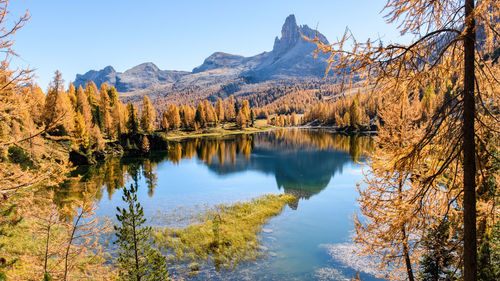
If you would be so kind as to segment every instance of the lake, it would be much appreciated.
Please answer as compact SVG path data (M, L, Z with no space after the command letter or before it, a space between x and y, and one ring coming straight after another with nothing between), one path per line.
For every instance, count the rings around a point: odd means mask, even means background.
M169 269L175 278L181 277L190 280L203 280L210 278L217 280L350 280L358 271L362 280L378 280L365 269L365 260L352 255L351 232L353 225L350 218L357 212L357 183L362 183L363 154L372 148L372 138L365 136L343 136L322 130L302 129L279 129L260 133L188 139L170 143L168 151L156 152L145 158L113 158L90 168L81 168L78 172L83 176L78 184L69 183L56 195L62 204L67 197L77 196L82 184L89 190L96 190L99 204L98 215L115 218L116 206L123 206L120 187L136 182L139 186L138 197L152 226L181 225L188 223L191 215L216 204L247 200L269 193L290 193L299 198L298 202L287 206L280 215L274 217L264 226L261 236L265 256L255 262L240 265L235 269L218 271L210 264L203 264L198 274L189 274L184 265L171 265Z

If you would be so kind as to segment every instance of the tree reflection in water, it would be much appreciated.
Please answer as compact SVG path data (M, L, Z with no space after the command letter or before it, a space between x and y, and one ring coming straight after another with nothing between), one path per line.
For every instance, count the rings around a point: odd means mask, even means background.
M293 129L278 129L262 133L188 139L170 142L168 151L157 152L153 153L147 158L110 158L96 165L88 167L81 167L74 172L73 176L78 177L67 181L56 190L56 202L61 205L81 196L82 189L96 192L99 201L102 197L105 188L110 199L117 188L122 188L127 182L132 181L137 182L143 175L148 189L148 196L153 197L158 178L156 171L157 164L164 161L168 161L178 164L184 159L196 159L206 165L210 171L220 175L226 175L251 170L275 175L277 187L302 199L306 199L320 192L325 188L336 173L341 172L344 166L352 161L361 161L366 153L370 151L373 145L372 137L366 136L348 136L337 134L333 134L323 130Z

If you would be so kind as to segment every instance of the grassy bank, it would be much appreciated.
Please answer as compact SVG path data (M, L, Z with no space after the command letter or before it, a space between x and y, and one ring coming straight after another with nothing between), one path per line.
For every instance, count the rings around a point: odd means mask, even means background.
M201 129L196 131L184 131L176 130L170 131L166 133L162 132L159 133L162 137L168 140L177 140L185 138L203 137L210 136L222 136L234 134L254 133L269 130L272 126L267 125L267 120L263 119L258 119L260 120L256 120L253 127L243 128L238 128L235 123L226 123L216 127L210 128Z
M272 194L262 196L254 199L249 202L240 202L230 205L219 205L201 215L199 223L193 224L185 228L164 228L155 230L154 239L162 249L167 250L173 254L169 256L173 261L184 262L209 262L213 262L216 268L233 268L243 262L255 260L264 252L259 244L258 235L262 231L262 226L272 217L280 214L286 204L293 203L297 199L291 194L282 194L276 195Z

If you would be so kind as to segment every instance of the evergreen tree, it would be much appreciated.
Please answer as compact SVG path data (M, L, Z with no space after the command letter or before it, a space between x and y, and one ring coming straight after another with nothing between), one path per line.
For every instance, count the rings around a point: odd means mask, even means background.
M146 133L151 133L155 130L154 129L155 112L148 96L144 94L143 101L143 106L141 118L141 126L142 130Z
M123 111L122 109L123 105L119 99L117 91L115 87L111 87L108 91L108 95L110 100L111 107L110 109L111 121L110 136L112 139L116 139L120 137L122 133L123 129Z
M119 272L119 280L142 281L154 281L169 280L169 275L166 264L166 259L162 255L158 249L152 247L151 242L151 236L152 228L148 226L143 226L147 220L144 217L143 208L137 200L137 185L131 184L130 189L124 188L124 194L122 197L123 201L127 203L129 207L123 208L117 207L118 213L116 216L120 224L114 228L118 239L115 243L119 245L119 253L118 262L120 267Z
M149 152L150 150L150 145L148 137L145 135L143 135L141 147L143 152Z
M352 118L350 116L349 112L345 112L342 122L343 126L348 126L352 125L351 122Z
M421 262L420 280L426 281L445 280L455 280L453 269L453 254L454 250L450 242L450 233L449 235L450 226L448 221L444 221L435 228L430 229L423 242L424 253Z
M402 45L392 41L387 45L369 40L365 43L361 43L348 31L336 42L323 43L317 36L313 41L319 46L316 52L330 53L328 72L342 76L346 71L365 74L365 85L377 85L372 92L382 94L385 98L397 95L408 95L408 90L415 85L427 85L432 83L444 90L447 84L435 82L451 80L455 81L459 94L456 102L452 100L441 104L435 115L418 130L426 132L415 141L407 142L405 149L398 151L390 161L391 165L396 162L399 174L404 173L414 181L421 181L414 186L420 189L418 196L411 199L411 203L435 200L434 193L429 192L432 185L440 187L452 173L460 173L462 177L454 177L452 189L446 190L450 192L461 191L460 195L449 194L445 197L451 201L440 206L458 205L463 218L462 259L460 263L465 281L477 281L477 216L476 191L482 174L481 165L476 158L480 147L489 144L482 140L484 134L494 131L499 119L491 113L493 108L498 108L498 64L489 55L498 49L499 28L498 13L498 1L492 0L473 1L387 0L384 9L389 23L397 23L400 32L409 36ZM351 46L347 52L344 46ZM485 68L497 70L489 72ZM416 171L415 167L423 167Z
M221 98L219 98L217 99L216 110L217 118L219 122L223 122L224 120L224 106L223 102Z
M201 104L203 112L203 117L205 125L206 126L208 127L209 125L213 120L210 120L214 118L213 117L210 112L211 106L208 101L209 100L204 100Z
M61 72L56 71L52 82L51 82L49 90L45 101L43 118L46 126L54 126L49 131L50 133L58 135L67 135L73 128L73 111L70 100L64 90L63 81Z
M254 125L255 115L254 110L251 110L250 115L251 126L253 127Z
M200 127L205 127L206 123L206 115L205 113L206 111L203 103L200 101L196 109L195 118L195 122L197 122L198 123Z
M127 116L128 114L127 126L126 126L129 133L134 133L134 134L138 132L138 122L137 111L133 105L131 102L127 103Z
M168 109L166 118L167 118L168 123L172 129L176 129L180 128L181 124L181 119L178 107L177 106L172 104L173 105L170 105Z
M84 90L80 85L79 87L76 96L76 106L75 110L81 113L84 119L87 130L89 130L92 126L92 116L89 102Z
M89 144L89 137L88 132L86 128L84 119L83 115L79 112L77 112L76 115L75 120L74 135L75 141L79 149L83 150L84 151L88 148Z
M238 116L240 110L240 106L238 102L239 101L235 101L234 104L234 108L235 116Z
M75 108L76 108L76 89L72 82L71 84L70 82L67 93L68 97L70 99L72 107Z
M245 128L247 124L247 120L245 115L243 111L239 111L238 115L237 116L236 122L238 127L241 128Z
M292 112L291 116L290 114L290 120L291 120L290 124L291 126L295 126L298 125L298 119L295 112ZM252 126L253 124L253 119L252 121Z
M247 119L249 119L250 115L250 105L248 101L249 100L243 100L242 104L241 105L241 110L243 114L244 114Z
M168 119L168 115L167 111L164 111L162 115L161 124L160 122L161 129L165 132L167 132L170 126Z
M115 87L114 86L108 89L108 95L112 106L113 105L118 104L119 100L118 95L118 93Z
M92 122L99 127L99 130L102 126L102 114L97 97L99 92L96 85L93 81L91 81L85 84L85 93L88 99L90 105L92 116Z
M227 121L231 121L235 119L236 117L234 103L235 105L236 101L233 95L230 95L226 104L226 111L224 115L225 115L225 120Z
M26 96L26 100L29 106L30 110L30 114L32 118L35 125L42 125L44 120L43 119L45 99L46 98L43 92L40 87L36 86L33 86L25 89L28 90L25 92Z
M361 122L361 110L359 106L359 94L355 95L352 101L351 105L349 109L350 123L351 126L353 126L357 127Z
M199 125L199 126L203 126L203 120L202 113L198 107L196 110L195 116L195 120L194 118L195 123Z
M431 115L435 102L436 95L434 87L432 84L429 84L424 91L424 93L422 99L422 109L423 117L427 117L430 113Z
M111 110L112 121L112 125L110 134L112 138L119 138L121 135L123 130L122 127L122 118L123 120L121 107L124 105L119 102L115 102L117 103L113 103Z
M109 85L105 83L104 82L101 86L99 93L99 109L101 116L101 131L109 138L111 134L110 135L112 124L112 119L110 111L110 100L108 92L109 90Z
M496 280L500 280L500 223L496 222L484 235L482 243L480 245L478 253L478 281Z
M58 103L59 94L58 94L61 89L62 91L62 74L58 71L56 71L53 80L50 85L45 101L44 116L44 120L46 124L52 124L56 119L60 118L61 112L57 112L56 107Z

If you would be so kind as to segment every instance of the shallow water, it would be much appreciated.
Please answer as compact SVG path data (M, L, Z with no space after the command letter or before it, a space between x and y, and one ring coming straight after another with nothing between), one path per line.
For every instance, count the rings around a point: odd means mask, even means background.
M218 204L250 199L266 193L291 193L300 198L297 204L288 205L281 214L271 219L263 228L262 243L267 249L263 258L253 263L243 264L233 270L217 272L210 264L204 265L198 274L188 274L182 266L171 265L170 269L174 276L197 280L213 279L232 280L349 280L358 271L362 280L378 280L372 275L368 274L362 259L350 255L350 238L353 227L350 217L357 211L356 198L356 183L362 183L362 169L363 153L370 149L373 141L368 137L348 137L317 130L287 129L247 135L239 135L221 138L200 138L171 143L169 151L153 153L149 158L135 159L130 158L110 159L93 169L79 171L85 176L82 180L88 188L98 190L99 204L98 215L114 218L116 206L122 206L120 186L137 181L139 188L138 196L151 225L158 226L184 223L171 220L173 214L188 213ZM60 196L68 196L75 187L68 185L66 194Z

